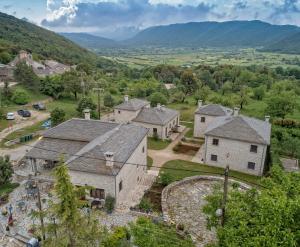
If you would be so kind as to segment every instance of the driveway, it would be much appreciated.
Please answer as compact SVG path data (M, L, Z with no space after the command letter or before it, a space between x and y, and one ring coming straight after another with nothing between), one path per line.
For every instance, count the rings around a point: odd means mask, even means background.
M182 138L189 130L189 128L186 128L181 134L164 149L162 150L148 150L148 154L153 160L153 167L150 169L158 172L161 167L168 161L180 159L181 160L191 161L193 157L193 156L182 154L178 154L174 153L173 148L175 146L180 142Z
M26 127L31 126L37 123L47 119L51 116L50 115L48 112L38 111L36 111L32 110L31 113L31 117L27 119L23 118L22 118L15 112L16 119L14 124L11 126L5 129L0 132L0 141L2 141L5 137L14 132L21 129Z

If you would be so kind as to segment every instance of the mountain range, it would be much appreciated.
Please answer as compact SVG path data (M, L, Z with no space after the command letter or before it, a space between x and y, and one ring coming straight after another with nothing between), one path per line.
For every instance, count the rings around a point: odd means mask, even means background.
M110 47L134 47L147 46L170 47L207 47L211 48L248 47L261 48L268 51L272 51L292 53L299 53L300 45L299 41L300 31L300 27L289 25L274 25L261 21L255 20L253 21L239 21L217 22L195 22L180 24L175 24L164 26L159 26L151 27L141 31L132 38L122 41L115 41L91 35L85 35L82 33L62 34L66 37L84 47L95 50Z

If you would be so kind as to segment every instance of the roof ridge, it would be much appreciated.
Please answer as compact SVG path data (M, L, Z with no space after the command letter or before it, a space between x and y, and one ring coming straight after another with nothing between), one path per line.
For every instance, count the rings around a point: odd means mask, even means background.
M256 134L260 136L264 142L265 141L266 141L262 135L254 128L244 119L247 118L251 119L255 121L263 121L255 118L249 117L242 115L237 116L240 117L246 124L246 125L256 132Z
M101 146L104 143L117 131L118 131L120 126L122 126L122 124L120 124L117 126L103 135L98 136L86 145L79 150L75 155L70 157L69 160L67 160L66 164L68 164L80 157L83 154L87 152L92 150L93 148L97 146Z

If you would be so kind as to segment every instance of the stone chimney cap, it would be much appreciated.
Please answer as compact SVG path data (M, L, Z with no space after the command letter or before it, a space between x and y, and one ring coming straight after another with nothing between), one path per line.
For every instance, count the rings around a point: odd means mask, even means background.
M129 98L129 96L127 95L124 96L124 101L127 102L128 102Z
M198 105L199 109L201 106L202 108L203 100L198 100Z
M238 116L239 114L239 110L241 110L237 107L234 107L233 116Z
M265 116L265 121L268 122L270 121L270 116L266 115L268 116Z
M90 109L84 109L83 112L86 113L90 113Z

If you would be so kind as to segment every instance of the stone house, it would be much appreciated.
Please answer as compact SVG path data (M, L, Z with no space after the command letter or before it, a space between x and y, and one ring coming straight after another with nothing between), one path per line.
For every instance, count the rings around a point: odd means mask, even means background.
M203 160L204 163L210 165L224 168L229 164L230 169L254 175L261 176L265 170L265 166L268 161L268 159L271 131L271 125L269 122L269 117L264 121L240 115L236 111L233 116L224 116L215 118L215 120L210 123L205 132L205 138Z
M43 137L25 156L28 162L30 163L35 174L42 172L45 168L52 169L59 161L62 154L69 168L69 174L74 185L79 186L92 186L93 188L87 198L94 202L102 203L108 195L115 197L117 206L123 203L134 190L146 174L147 162L147 129L133 124L121 124L89 119L87 112L86 119L72 119L46 131L43 135Z
M7 81L12 81L14 77L14 68L12 66L8 65L0 64L0 82Z
M214 104L202 105L202 100L198 100L198 107L196 111L195 110L194 121L194 137L203 138L204 138L204 134L207 128L217 117L224 116L229 116L233 113L232 109L216 104Z
M148 136L152 137L152 136L156 135L159 139L167 139L174 132L176 132L179 126L180 119L180 115L178 111L168 108L159 104L155 107L150 107L150 103L146 101L138 99L133 99L129 100L127 95L123 103L115 107L114 111L115 121L120 123L129 122L135 123L137 125L142 126L148 129Z
M143 100L134 98L129 100L129 98L126 94L126 96L124 96L124 102L114 107L114 118L117 123L125 123L129 122L133 119L138 115L142 108L150 108L150 102Z

